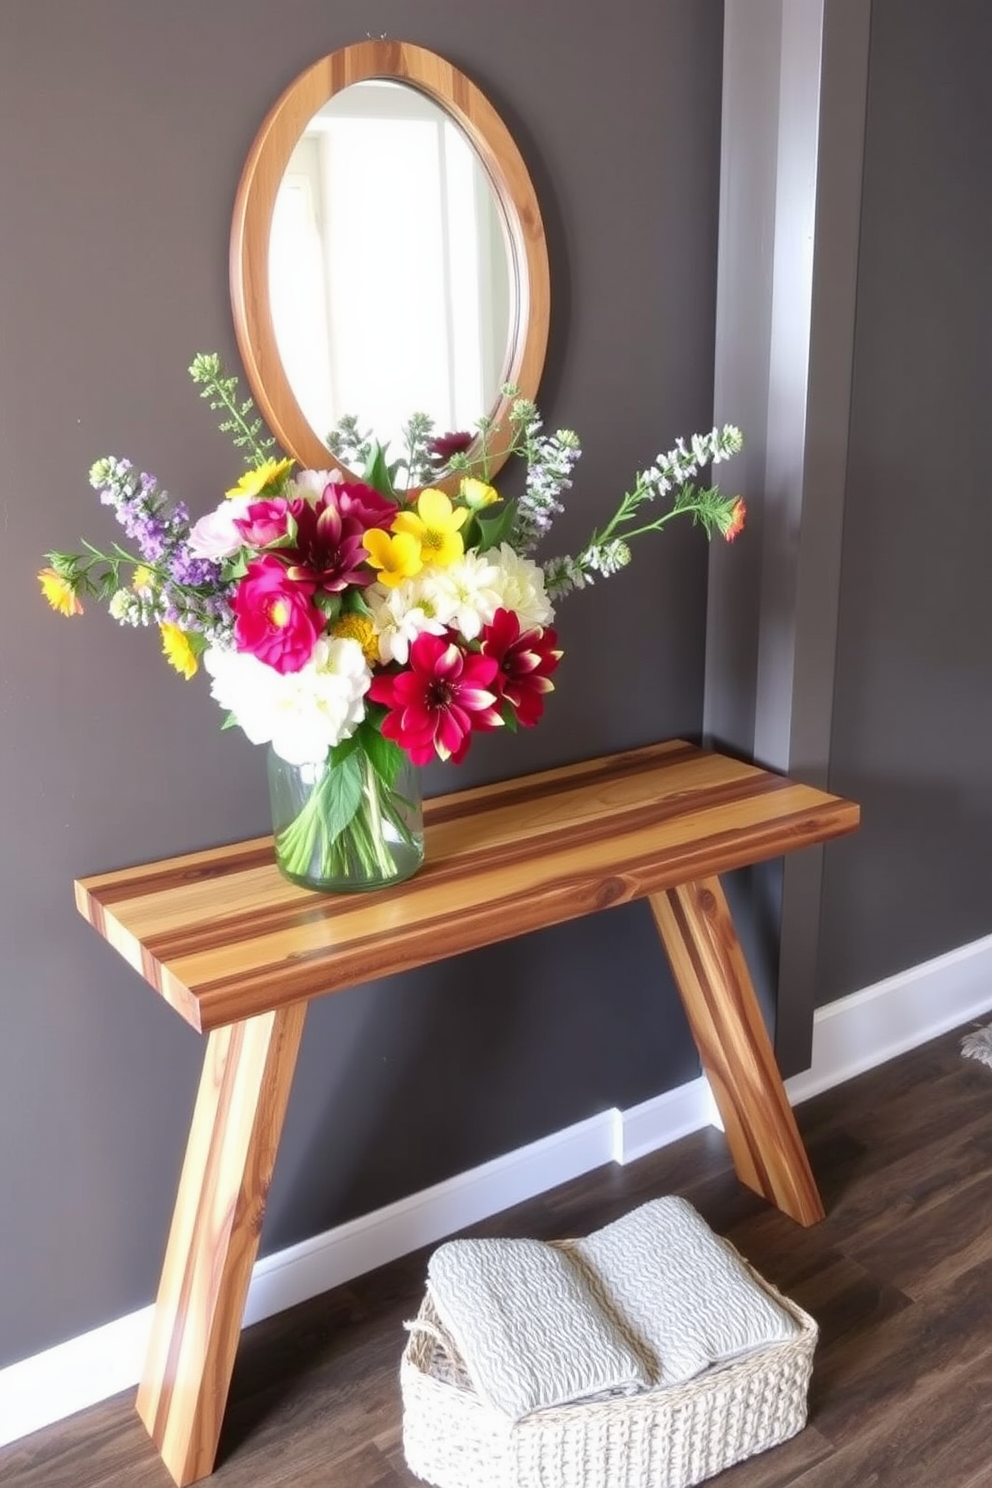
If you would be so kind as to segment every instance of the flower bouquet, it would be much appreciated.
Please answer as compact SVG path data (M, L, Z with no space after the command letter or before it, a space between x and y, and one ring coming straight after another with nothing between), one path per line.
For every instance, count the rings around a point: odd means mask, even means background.
M249 467L215 509L193 521L187 508L124 458L101 459L89 476L133 546L51 553L39 577L46 599L64 615L82 614L84 598L102 600L118 623L158 627L166 659L188 679L203 665L212 694L253 743L269 745L269 778L277 862L292 881L323 890L376 887L408 877L423 860L418 767L434 759L462 761L476 732L537 725L562 654L553 622L558 601L629 563L630 541L682 515L731 541L744 525L744 502L693 482L698 472L741 449L741 433L731 425L682 442L637 477L612 516L576 556L532 557L559 511L581 449L574 431L544 432L536 405L505 388L510 410L504 425L483 418L473 432L437 436L428 417L414 414L403 430L405 449L396 460L351 417L343 418L327 438L330 455L362 478L335 468L293 471L216 355L199 355L189 370ZM491 481L493 464L509 454L525 462L524 492L505 501ZM645 511L656 499L665 501L664 511Z

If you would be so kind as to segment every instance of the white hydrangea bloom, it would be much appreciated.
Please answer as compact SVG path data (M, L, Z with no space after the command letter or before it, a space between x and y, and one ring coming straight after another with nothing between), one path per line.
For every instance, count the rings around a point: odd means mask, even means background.
M500 597L500 604L517 614L521 630L547 626L554 618L554 610L546 592L544 570L532 560L519 554L506 542L499 547L497 556L498 577L494 586Z
M203 665L212 678L211 693L221 706L232 714L249 739L255 744L271 743L276 753L292 765L322 762L331 747L350 737L365 715L364 697L371 683L371 673L358 642L349 636L319 639L306 666L294 673L280 673L248 653L211 648L203 656Z

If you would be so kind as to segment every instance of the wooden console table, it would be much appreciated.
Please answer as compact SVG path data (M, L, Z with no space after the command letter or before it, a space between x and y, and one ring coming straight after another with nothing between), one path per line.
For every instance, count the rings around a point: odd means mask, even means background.
M718 875L855 830L860 809L848 801L678 740L427 801L427 854L424 868L405 884L368 894L324 896L295 887L277 873L270 837L86 878L75 884L78 910L193 1028L209 1035L137 1408L176 1484L189 1485L213 1469L246 1298L309 999L639 898L647 897L720 1111L738 1177L804 1226L823 1218L821 1202L785 1092Z

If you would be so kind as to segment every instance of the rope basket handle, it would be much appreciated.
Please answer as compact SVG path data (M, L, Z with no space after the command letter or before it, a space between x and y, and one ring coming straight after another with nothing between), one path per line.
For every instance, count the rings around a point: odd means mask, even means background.
M427 1319L417 1318L403 1323L404 1329L409 1333L423 1332L429 1336L450 1355L452 1351L452 1342L440 1327Z

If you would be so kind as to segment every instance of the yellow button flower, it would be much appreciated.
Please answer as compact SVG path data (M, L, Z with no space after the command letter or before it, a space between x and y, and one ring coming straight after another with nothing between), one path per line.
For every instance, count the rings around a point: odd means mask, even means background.
M83 607L76 595L70 582L53 568L48 567L40 571L37 576L42 588L44 597L53 609L64 616L71 616L83 613Z
M445 493L434 488L425 488L419 495L415 511L406 510L399 512L392 524L394 533L411 535L420 541L422 563L441 567L450 566L464 555L464 544L460 531L469 514L467 508L455 508Z
M379 661L379 652L378 633L374 624L370 617L359 612L349 612L339 617L332 627L331 634L336 637L351 638L359 642L366 660L370 666L375 666Z
M459 492L460 496L473 511L482 509L500 500L499 493L494 487L475 477L464 477L461 482Z
M198 669L198 659L187 634L180 627L164 621L160 626L163 651L169 663L188 680L194 676Z
M389 588L395 588L407 578L420 572L424 564L419 537L407 532L397 532L392 535L378 528L370 528L363 534L362 543L369 556L369 562L378 572L378 580Z
M225 494L227 498L244 497L255 497L260 495L270 487L279 485L294 463L290 457L278 461L270 459L265 461L253 470L245 472L234 487L227 490Z

